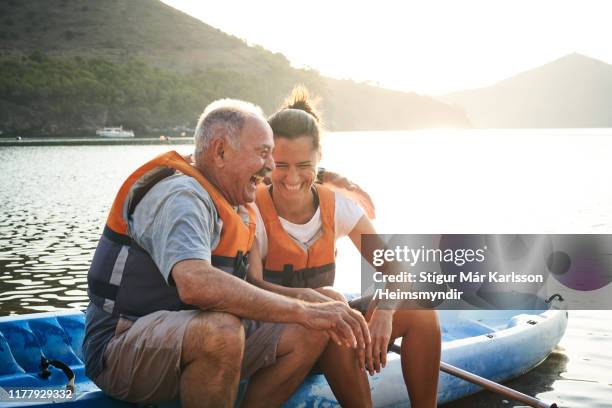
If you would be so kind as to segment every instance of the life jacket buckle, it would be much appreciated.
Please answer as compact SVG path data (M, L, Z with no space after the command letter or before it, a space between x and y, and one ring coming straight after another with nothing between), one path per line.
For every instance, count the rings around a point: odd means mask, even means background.
M282 279L282 285L288 287L292 287L292 284L295 277L295 274L293 270L293 265L291 264L286 264L283 266Z
M241 250L239 250L236 255L235 259L234 270L234 275L241 279L245 279L248 267L248 256Z

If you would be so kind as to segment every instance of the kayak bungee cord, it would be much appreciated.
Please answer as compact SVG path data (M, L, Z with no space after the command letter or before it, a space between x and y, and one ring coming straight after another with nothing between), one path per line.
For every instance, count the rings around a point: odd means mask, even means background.
M60 361L56 360L50 360L41 355L40 370L41 370L38 374L40 378L47 379L52 374L48 367L51 365L61 370L65 374L68 379L68 383L66 385L66 390L74 393L75 387L75 375L71 368L66 364Z

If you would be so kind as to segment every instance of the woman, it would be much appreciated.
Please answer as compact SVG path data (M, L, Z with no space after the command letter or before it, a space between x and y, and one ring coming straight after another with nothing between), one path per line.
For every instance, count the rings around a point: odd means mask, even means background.
M268 119L274 132L275 148L273 154L276 166L271 176L272 186L259 188L256 199L258 210L257 244L250 256L249 280L256 285L275 292L309 301L319 302L345 299L340 293L332 289L334 274L335 240L347 235L361 252L361 235L377 233L370 221L356 204L339 194L315 184L317 165L321 156L320 138L321 130L318 115L309 102L307 91L298 87L293 92L287 105ZM370 303L366 314L372 342L367 352L367 369L372 375L386 365L387 344L398 337L402 337L401 358L403 375L413 408L435 408L440 354L440 333L436 313L430 310L383 310ZM359 365L352 349L331 342L318 362L341 406L363 406L371 397L366 374Z

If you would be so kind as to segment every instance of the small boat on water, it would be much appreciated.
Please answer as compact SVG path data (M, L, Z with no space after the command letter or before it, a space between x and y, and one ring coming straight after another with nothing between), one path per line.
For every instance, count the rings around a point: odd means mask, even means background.
M124 130L121 125L120 127L105 127L96 131L97 136L113 138L131 138L135 137L133 130Z
M84 313L77 311L66 311L15 316L0 317L0 406L29 407L136 407L136 405L115 400L105 395L85 376L81 346L84 333ZM552 308L548 310L510 311L439 311L443 342L442 361L494 381L505 381L524 374L544 360L563 336L567 323L567 310ZM389 353L387 366L381 373L369 378L375 407L410 407L402 376L399 356ZM313 374L308 377L284 407L334 407L338 405L323 375ZM65 390L68 380L65 372L52 366L48 368L49 376L41 376L41 356L51 360L61 361L71 368L75 376L74 399L68 400L46 398L15 399L15 390ZM441 372L438 393L438 403L449 402L477 392L480 387ZM179 407L179 402L159 405L161 407ZM245 387L244 381L241 385L242 392Z

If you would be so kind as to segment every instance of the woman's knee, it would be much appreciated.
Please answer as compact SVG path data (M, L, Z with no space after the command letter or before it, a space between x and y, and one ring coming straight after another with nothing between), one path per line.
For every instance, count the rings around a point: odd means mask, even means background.
M298 355L300 355L307 359L315 361L320 355L328 344L329 337L325 331L314 330L308 329L298 325L288 325L285 330L279 344L279 354L285 354L290 352L294 352Z
M440 328L437 313L435 310L399 310L395 312L393 326L394 324L394 331L398 337L412 333L427 336L440 336Z
M298 342L295 349L296 354L300 356L301 363L306 366L312 366L320 357L327 346L329 341L329 337L326 332L301 328L304 333L298 337Z

